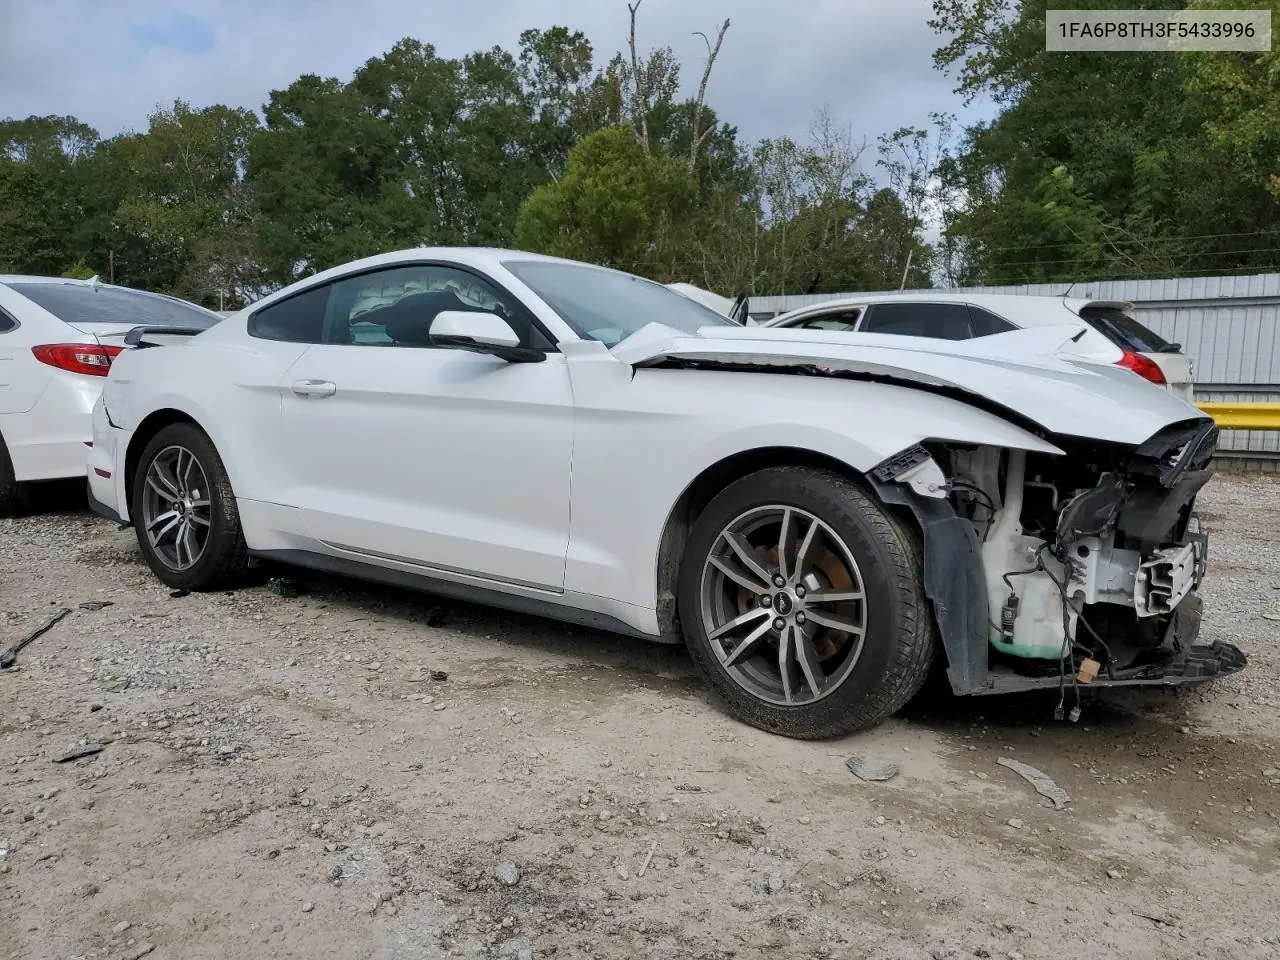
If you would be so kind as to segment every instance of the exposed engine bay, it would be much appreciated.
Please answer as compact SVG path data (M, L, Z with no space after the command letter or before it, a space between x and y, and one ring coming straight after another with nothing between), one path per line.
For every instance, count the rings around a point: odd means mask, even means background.
M1211 477L1210 459L1216 447L1217 429L1210 421L1196 420L1171 425L1137 447L1054 436L1065 456L992 448L925 443L881 464L872 474L885 498L912 508L925 532L926 583L947 649L952 685L957 693L993 693L1055 685L1077 691L1076 719L1079 685L1114 683L1170 684L1208 678L1241 669L1245 658L1225 643L1196 648L1201 600L1195 591L1207 569L1208 537L1194 511L1196 495ZM965 588L981 596L976 603L964 597Z

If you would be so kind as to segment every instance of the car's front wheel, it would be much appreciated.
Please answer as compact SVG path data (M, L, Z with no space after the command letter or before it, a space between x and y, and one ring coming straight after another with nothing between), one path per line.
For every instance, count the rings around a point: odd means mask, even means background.
M219 455L207 435L192 423L177 423L160 430L145 446L133 479L131 510L138 541L150 568L161 581L172 587L191 590L207 590L228 586L243 576L249 559L233 490Z
M833 472L804 468L774 468L747 476L722 491L698 517L687 543L677 590L681 624L689 651L714 690L737 718L763 729L797 738L826 738L875 725L902 707L922 686L935 650L935 632L922 585L919 547L914 533L850 479Z

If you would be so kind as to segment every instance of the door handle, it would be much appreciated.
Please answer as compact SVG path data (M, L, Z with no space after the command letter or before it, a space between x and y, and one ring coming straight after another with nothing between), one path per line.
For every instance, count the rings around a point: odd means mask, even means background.
M320 398L332 396L336 393L336 384L330 381L311 379L294 381L291 387L292 392L299 396Z

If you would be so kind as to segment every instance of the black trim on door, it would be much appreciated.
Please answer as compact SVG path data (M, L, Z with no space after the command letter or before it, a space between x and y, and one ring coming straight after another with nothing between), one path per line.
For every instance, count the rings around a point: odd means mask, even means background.
M427 259L406 261L370 267L338 276L317 284L313 284L254 310L248 317L246 327L248 334L256 338L272 340L276 342L304 342L300 341L278 341L274 338L263 337L255 332L255 323L258 313L320 289L331 287L336 283L378 272L415 266L444 267L468 274L491 285L515 303L527 313L532 327L542 334L551 346L546 348L546 353L558 353L557 340L524 301L496 279L476 268L450 261Z

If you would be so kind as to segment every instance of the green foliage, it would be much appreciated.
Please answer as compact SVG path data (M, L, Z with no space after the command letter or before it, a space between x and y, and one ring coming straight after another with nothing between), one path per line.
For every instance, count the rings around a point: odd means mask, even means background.
M570 152L564 176L535 190L522 207L515 229L515 242L520 248L595 262L631 271L648 272L664 259L664 241L675 226L688 220L697 185L684 164L665 153L647 154L629 128L617 126L599 130L584 137Z
M934 55L939 67L956 70L959 90L970 97L986 92L1003 107L996 120L969 128L959 151L941 161L937 170L946 190L963 200L944 213L947 242L959 245L963 261L955 266L956 273L994 283L1079 278L1086 275L1145 276L1275 268L1280 240L1280 207L1267 195L1261 169L1250 169L1249 157L1274 165L1275 150L1263 161L1266 139L1252 140L1253 120L1274 108L1274 80L1269 103L1262 83L1252 88L1253 100L1240 99L1232 86L1241 70L1258 80L1265 69L1249 54L1049 53L1044 50L1045 0L934 0L934 27L950 38ZM1213 96L1227 97L1244 107L1237 115L1212 104ZM1109 0L1089 0L1076 6L1110 8ZM1162 0L1145 7L1181 7L1179 0ZM1237 125L1222 125L1235 115Z
M1205 109L1210 113L1205 126L1213 144L1227 152L1238 161L1253 179L1261 181L1274 199L1280 203L1280 170L1276 167L1280 154L1280 48L1273 42L1272 50L1264 53L1197 52L1183 55L1187 93L1202 97ZM1200 9L1238 9L1238 0L1194 0L1188 5ZM1280 0L1263 0L1248 6L1270 10L1273 31L1280 29Z
M70 279L87 280L96 275L96 271L86 265L83 260L78 260L60 274L61 277Z
M514 52L495 47L452 59L409 37L342 79L305 75L271 94L260 115L219 105L198 108L180 101L153 113L145 130L105 139L71 116L0 120L0 271L101 276L230 309L306 274L376 252L420 244L521 246L623 267L664 281L687 280L728 295L926 286L936 279L953 284L1262 270L1280 267L1280 53L1047 53L1044 47L1045 0L934 0L933 26L944 38L934 57L967 99L988 95L1000 108L996 117L953 136L951 117L935 116L928 128L904 127L878 139L875 162L821 111L806 140L775 136L750 145L703 100L728 21L707 42L705 69L695 98L680 98L682 66L669 47L638 48L634 2L627 48L597 65L587 37L564 26L524 31ZM1153 0L1144 7L1233 8L1235 0ZM1078 0L1076 6L1107 8L1112 0ZM1255 0L1271 9L1280 22L1280 0ZM923 241L942 226L936 246Z
M78 236L92 189L84 174L98 137L95 131L70 117L48 117L0 121L0 271L56 275L77 257L79 250Z

